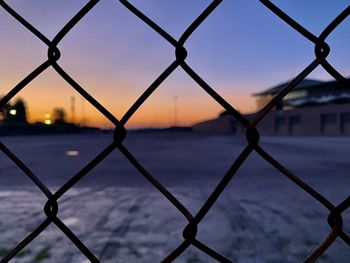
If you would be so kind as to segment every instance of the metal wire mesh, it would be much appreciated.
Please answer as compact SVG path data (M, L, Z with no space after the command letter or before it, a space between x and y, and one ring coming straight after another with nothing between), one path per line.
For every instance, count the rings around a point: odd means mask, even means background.
M185 217L188 223L183 232L183 242L168 255L164 256L163 262L172 262L192 245L219 262L232 262L199 240L197 236L197 227L204 218L250 154L254 151L258 154L292 182L310 195L329 211L328 222L330 229L328 236L307 256L303 262L314 262L329 248L336 238L342 239L350 247L350 236L343 231L343 225L342 214L350 207L350 196L337 205L332 203L277 161L263 148L259 144L259 132L256 127L275 106L280 101L317 67L321 66L339 82L350 89L350 82L327 61L327 57L330 52L330 47L326 42L328 37L350 14L350 6L341 12L323 31L320 35L316 36L299 24L276 6L268 0L259 0L262 4L291 27L315 45L315 59L299 74L292 81L249 121L212 88L186 62L187 52L184 45L190 36L213 11L221 4L222 0L214 0L194 21L177 40L126 0L120 0L121 4L155 31L175 48L175 59L143 93L120 120L116 118L69 75L58 63L60 56L60 52L57 46L70 30L87 14L95 7L99 0L91 0L50 40L11 8L6 2L0 1L0 6L48 47L48 59L36 68L0 100L0 109L4 107L8 102L28 84L46 70L51 67L78 92L115 125L115 130L113 140L109 145L81 170L54 193L49 190L30 169L0 141L0 150L18 166L23 172L48 198L44 208L46 219L8 254L0 262L9 262L22 250L51 224L55 224L91 262L101 262L62 221L57 215L58 211L58 200L71 188L107 157L112 151L119 150L140 173ZM247 144L197 213L193 214L152 175L142 165L124 145L123 141L127 133L125 126L129 120L139 108L151 95L178 67L182 68L194 81L245 127Z

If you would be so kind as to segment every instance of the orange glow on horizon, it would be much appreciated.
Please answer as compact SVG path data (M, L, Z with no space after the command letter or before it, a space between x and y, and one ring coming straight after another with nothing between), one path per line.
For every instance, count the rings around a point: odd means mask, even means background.
M224 109L205 92L191 79L181 71L177 71L171 76L148 98L127 123L127 128L150 127L167 127L176 125L183 126L190 126L196 123L217 117ZM20 97L26 102L29 122L45 122L45 114L51 114L55 107L65 108L67 121L73 122L71 99L73 95L75 99L74 124L85 125L103 128L113 128L113 124L98 111L51 68L49 68L25 87L13 100ZM74 70L70 69L66 71L93 97L119 120L147 88L153 80L154 76L150 76L148 80L135 78L136 72L126 72L121 76L105 78L101 78L88 71L78 69ZM249 89L243 85L229 85L212 87L236 109L243 113L255 112L255 99L239 91L244 88ZM2 87L14 87L21 80L18 78L10 80L3 79ZM177 96L177 117L175 121L174 99ZM9 88L1 93L5 94L11 89Z
M177 121L175 118L173 105L163 105L155 104L154 106L150 103L144 107L142 106L130 119L127 123L127 128L152 127L166 127L175 126L175 120L178 126L190 126L196 123L217 117L224 109L216 103L207 104L203 101L203 105L191 104L182 104L178 105ZM82 116L82 110L76 104L75 119L75 124L84 125L102 128L112 128L113 124L105 117L88 103L86 101L85 106L84 116ZM61 107L59 101L55 103L52 100L49 105L41 100L41 102L35 99L23 97L27 104L28 114L28 119L30 123L39 122L44 122L47 115L52 112L54 107ZM228 102L239 111L243 114L253 112L255 109L254 99L248 96L242 95L231 98ZM124 115L129 108L125 107L124 108L116 106L108 109L118 120ZM65 106L63 106L67 114L67 121L73 122L72 115L68 101Z

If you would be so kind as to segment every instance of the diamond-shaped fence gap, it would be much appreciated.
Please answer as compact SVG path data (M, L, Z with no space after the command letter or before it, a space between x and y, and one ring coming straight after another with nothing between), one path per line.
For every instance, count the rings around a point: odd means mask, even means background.
M30 23L47 37L47 38L52 39L61 29L85 4L90 2L86 0L80 1L64 1L64 4L60 1L57 0L48 2L44 0L37 0L33 2L29 2L24 0L18 0L14 1L6 1L9 6ZM18 22L8 16L10 20L14 21L16 23L21 26ZM23 27L21 27L25 30L29 31ZM38 38L37 42L41 42ZM45 56L47 52L44 51Z
M228 135L225 140L221 137L211 137L206 135L198 136L187 134L156 133L156 134L143 135L142 140L146 141L147 137L154 137L144 146L146 157L135 153L135 156L154 176L159 182L168 187L178 200L186 206L192 213L196 213L209 196L210 189L217 185L221 178L215 175L225 173L232 161L242 148L236 147L231 142L238 139ZM129 136L125 143L132 153L139 152L128 142ZM152 169L152 166L156 165L160 166L164 163L169 164L164 168L157 169ZM184 176L188 180L179 183L179 179L175 180L179 176ZM146 161L150 157L158 160L157 164ZM153 157L152 150L155 146L156 156ZM140 147L141 143L139 139L135 144ZM191 152L194 156L188 156L187 152ZM199 198L192 193L200 193ZM212 168L212 163L216 164L216 168ZM168 167L170 171L162 171L167 169ZM217 152L218 147L222 150ZM184 160L177 161L182 157ZM183 190L178 194L179 189ZM233 153L233 149L238 152ZM169 178L169 175L175 174ZM173 158L168 160L165 158ZM205 194L201 194L202 190ZM186 166L185 168L180 168Z
M212 0L198 1L193 1L189 2L185 0L181 0L174 2L169 1L165 1L159 2L155 0L142 1L138 0L128 1L162 28L170 34L173 38L178 39L193 21L197 17L211 4ZM140 23L144 23L134 16L127 10L132 18ZM149 27L145 25L143 27ZM158 35L159 39L161 37Z
M128 110L135 101L159 75L159 74L175 60L175 52L172 46L159 37L152 37L153 30L151 35L145 33L145 27L139 23L134 24L134 19L129 19L128 27L125 27L125 22L121 23L120 18L114 13L106 10L106 6L107 2L101 2L96 13L93 12L84 18L84 23L78 24L59 46L62 56L58 63L72 78L116 117L119 118ZM107 19L112 22L107 23L103 30L90 31L96 26L96 19ZM103 91L108 91L109 96L103 96ZM108 52L101 53L97 46ZM77 47L76 43L83 40L82 44ZM89 61L80 58L83 57L89 58ZM106 17L102 17L106 11Z
M181 69L176 69L149 97L137 110L127 123L131 127L153 127L186 126L190 126L194 123L206 120L211 117L215 118L219 113L224 111L224 109L204 91ZM207 104L199 106L200 101L205 101Z

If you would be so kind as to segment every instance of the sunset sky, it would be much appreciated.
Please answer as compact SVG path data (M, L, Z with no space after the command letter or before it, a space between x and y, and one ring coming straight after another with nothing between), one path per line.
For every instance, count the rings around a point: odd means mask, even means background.
M188 54L186 61L209 84L232 105L242 112L251 112L255 110L254 99L249 95L296 77L314 58L314 45L288 26L258 1L254 0L225 0L192 35L185 44ZM101 0L96 6L62 41L58 46L62 54L59 64L68 73L83 87L118 118L122 116L139 96L175 59L173 47L116 0ZM128 127L157 127L173 125L175 121L174 112L176 95L179 125L188 125L217 116L223 109L200 88L182 69L178 68L136 113L128 123ZM30 32L0 8L0 94L4 95L34 69L47 59L47 47ZM64 81L53 69L49 68L17 95L27 102L30 121L43 121L45 114L51 112L54 107L64 107L71 118L70 100L73 95L76 101L76 121L81 122L84 114L87 124L103 127L108 127L112 124L99 113ZM68 0L51 1L39 0L14 0L6 2L50 39L85 5L88 1ZM131 2L173 36L177 40L188 26L210 2L205 0L137 0ZM317 36L349 4L349 0L309 0L281 1L272 1ZM332 47L328 59L343 75L350 76L350 54L349 50L350 30L350 17L330 35L326 42ZM331 76L319 67L309 78L330 80Z

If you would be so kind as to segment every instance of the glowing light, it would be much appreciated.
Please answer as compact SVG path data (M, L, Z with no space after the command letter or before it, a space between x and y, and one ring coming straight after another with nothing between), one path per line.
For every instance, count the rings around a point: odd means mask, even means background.
M9 111L10 115L11 115L15 116L17 113L16 109L13 109Z
M66 155L69 156L78 156L79 154L79 152L75 150L70 150L66 152Z
M49 125L53 124L52 123L51 118L50 120L51 115L47 113L43 116L45 117L44 124Z

